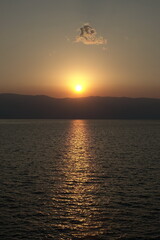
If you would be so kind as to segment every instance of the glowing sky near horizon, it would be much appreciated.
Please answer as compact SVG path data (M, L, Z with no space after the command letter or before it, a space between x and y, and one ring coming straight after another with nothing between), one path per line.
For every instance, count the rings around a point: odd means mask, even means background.
M140 97L160 97L160 49L159 45L160 39L160 13L159 15L160 4L159 0L64 0L36 0L32 1L20 0L0 0L0 14L1 18L0 25L1 36L0 47L0 93L5 92L10 92L26 94L43 94L55 97L73 97L77 96L74 90L76 84L83 85L84 90L82 96L117 96Z

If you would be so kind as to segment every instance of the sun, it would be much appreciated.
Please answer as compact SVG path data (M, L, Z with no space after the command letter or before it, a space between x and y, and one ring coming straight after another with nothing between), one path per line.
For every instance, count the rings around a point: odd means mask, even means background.
M72 96L76 97L76 94L79 98L81 96L85 96L87 93L88 85L89 81L89 77L87 73L72 72L69 76L68 74L67 80L68 84L68 89L71 89L68 91L72 91L71 94Z
M78 93L82 92L83 88L82 85L79 84L75 86L75 91Z

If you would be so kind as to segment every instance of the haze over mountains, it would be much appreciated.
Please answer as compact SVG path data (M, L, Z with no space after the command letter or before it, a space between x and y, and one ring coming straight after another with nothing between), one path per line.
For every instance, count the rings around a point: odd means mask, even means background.
M25 118L34 119L40 118L41 119L91 119L160 119L160 99L142 98L113 97L96 97L74 98L65 98L61 99L38 95L38 96L25 95L13 94L0 94L0 118L3 119L7 118L12 119L21 119Z

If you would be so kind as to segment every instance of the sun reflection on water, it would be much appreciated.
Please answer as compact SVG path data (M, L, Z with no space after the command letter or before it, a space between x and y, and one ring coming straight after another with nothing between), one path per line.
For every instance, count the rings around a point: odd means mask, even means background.
M62 237L66 236L67 232L71 232L73 237L93 237L100 234L102 230L101 221L98 220L99 216L98 204L96 200L97 188L97 184L94 180L94 173L93 156L90 150L90 137L86 122L83 120L76 120L72 121L67 140L67 150L64 156L63 161L63 166L61 170L64 176L61 179L60 188L58 192L56 198L59 199L56 203L57 205L57 215L60 214L59 219L61 220L57 222L57 228L62 231Z

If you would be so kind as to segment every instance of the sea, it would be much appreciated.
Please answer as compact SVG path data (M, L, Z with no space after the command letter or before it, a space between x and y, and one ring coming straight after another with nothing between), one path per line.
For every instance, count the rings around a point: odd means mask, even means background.
M4 120L0 119L0 240L77 240L81 239L86 240L145 239L160 239L160 121L144 120Z

